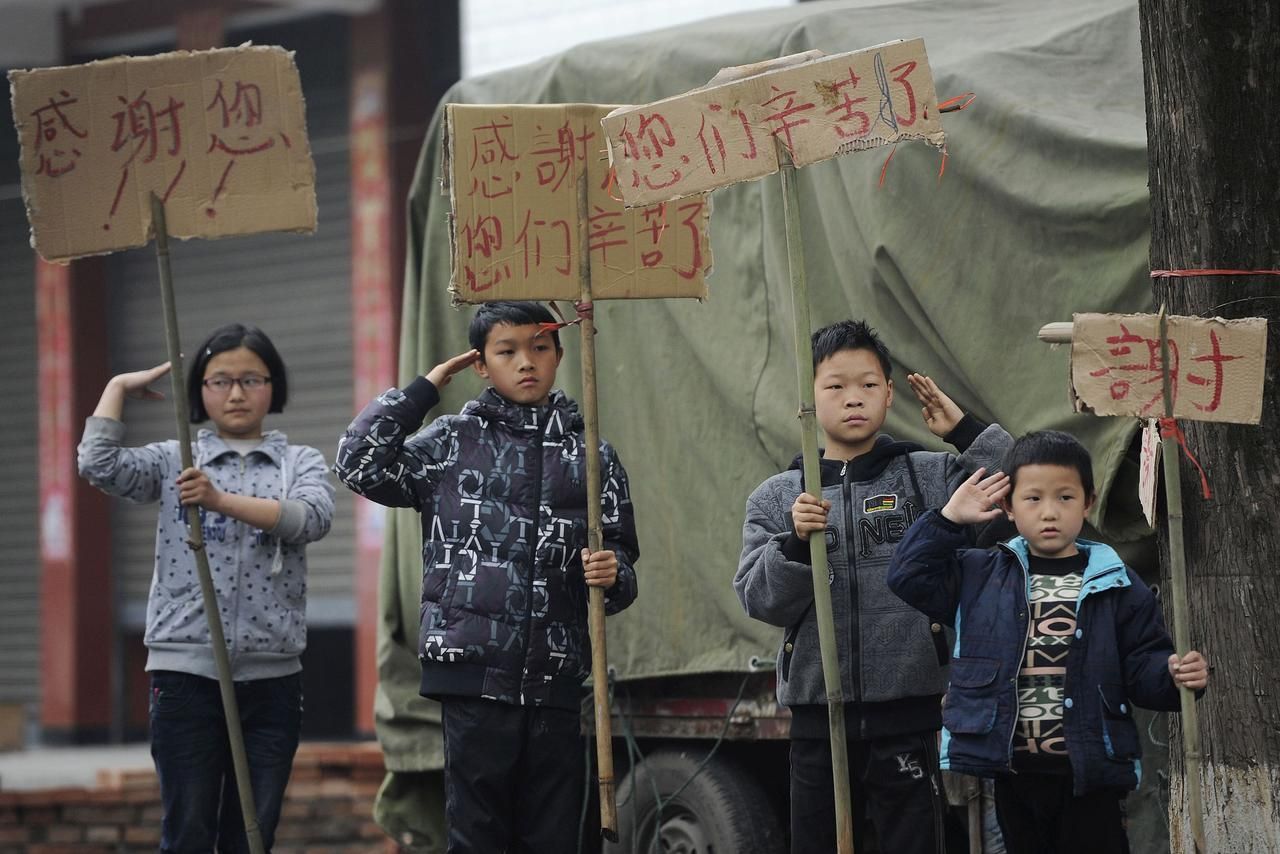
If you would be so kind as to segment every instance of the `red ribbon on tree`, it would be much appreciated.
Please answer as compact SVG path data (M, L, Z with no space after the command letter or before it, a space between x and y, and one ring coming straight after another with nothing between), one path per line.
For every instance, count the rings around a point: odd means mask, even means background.
M1226 269L1211 268L1203 269L1152 270L1150 274L1151 278L1184 278L1218 276L1280 276L1280 270L1272 269Z
M1196 458L1189 449L1185 435L1174 418L1169 417L1160 417L1159 422L1160 432L1162 439L1173 439L1181 448L1185 456L1193 463L1200 475L1203 497L1207 499L1211 498L1211 492L1205 471Z

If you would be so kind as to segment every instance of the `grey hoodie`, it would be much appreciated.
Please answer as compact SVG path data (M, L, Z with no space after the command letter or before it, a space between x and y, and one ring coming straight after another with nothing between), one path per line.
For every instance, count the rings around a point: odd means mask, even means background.
M252 497L284 499L280 520L272 531L260 531L225 515L202 512L203 534L235 681L285 676L301 670L299 656L305 647L306 543L318 540L329 531L333 513L333 491L322 454L311 446L289 445L283 432L266 432L260 445L243 458L209 430L201 429L193 445L194 462L219 490ZM194 556L188 546L184 509L179 503L176 479L182 468L176 440L123 448L125 424L112 418L89 417L78 450L79 474L102 491L138 503L160 502L156 536L155 565L147 606L145 640L149 653L146 670L170 670L217 678Z
M826 537L842 695L851 704L872 704L940 697L947 684L942 660L945 647L929 619L894 595L884 579L892 553L912 522L927 509L943 506L957 486L978 467L997 469L1013 438L998 425L989 425L978 434L960 457L881 437L869 453L850 462L822 461L823 498L831 502ZM778 699L783 705L826 705L807 545L794 534L789 510L802 490L801 471L794 467L761 483L747 501L742 554L733 585L748 616L785 629L778 655ZM937 699L929 699L927 704L930 719L937 717ZM912 717L912 710L900 707L894 711Z

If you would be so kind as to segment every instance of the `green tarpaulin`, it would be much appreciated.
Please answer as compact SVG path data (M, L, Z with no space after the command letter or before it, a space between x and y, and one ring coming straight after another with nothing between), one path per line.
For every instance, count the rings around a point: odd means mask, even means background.
M1131 1L890 2L815 2L586 45L539 63L457 84L445 101L473 103L647 103L704 84L718 69L816 48L835 54L899 38L924 37L940 99L972 91L978 98L966 111L945 116L949 159L923 144L901 144L878 187L888 148L819 163L799 173L804 248L815 326L847 317L869 318L892 350L897 393L886 432L936 448L903 377L912 370L930 374L966 410L1018 432L1051 427L1073 431L1092 449L1103 499L1097 518L1113 543L1147 533L1136 507L1136 466L1123 462L1137 423L1072 415L1068 393L1068 352L1036 341L1037 328L1080 311L1149 310L1147 163L1137 8ZM800 448L780 180L776 176L715 192L710 226L715 265L708 301L627 301L597 304L601 430L629 469L641 541L638 602L609 623L609 659L621 679L744 669L752 656L774 657L779 631L745 617L730 585L739 554L743 502L757 483L786 466ZM399 510L387 517L389 544L380 593L378 731L392 772L417 772L441 766L437 709L417 696L419 673L415 652L421 573L418 519ZM426 138L412 195L400 367L404 380L467 348L466 329L472 310L450 308L449 202L440 192L440 110ZM379 805L382 821L391 830L434 828L401 787ZM581 392L575 333L570 330L559 384L575 397ZM439 412L455 411L481 387L469 373L450 384Z

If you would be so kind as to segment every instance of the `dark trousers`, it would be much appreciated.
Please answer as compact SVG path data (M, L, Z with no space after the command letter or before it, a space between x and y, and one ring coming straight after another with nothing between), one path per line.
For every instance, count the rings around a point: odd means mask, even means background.
M585 757L578 712L554 708L517 706L483 699L452 697L442 700L448 854L517 854L571 854L576 851L583 796Z
M163 808L161 852L212 852L245 852L249 851L239 800L218 681L180 672L152 671L150 708L151 752L159 779ZM300 733L302 708L301 673L284 677L235 683L236 698L242 727L256 812L264 847L270 851Z
M939 773L935 731L847 742L855 849L862 850L868 815L884 854L938 854L944 850L943 824L945 805ZM791 854L829 854L837 850L832 764L829 741L818 739L796 739L791 742L790 754Z
M1093 854L1128 854L1129 847L1124 825L1122 806L1123 793L1116 790L1090 792L1078 797L1072 795L1072 779L1070 775L1022 774L1014 777L997 779L995 783L996 811L1007 851L1011 854L1073 854L1078 851Z

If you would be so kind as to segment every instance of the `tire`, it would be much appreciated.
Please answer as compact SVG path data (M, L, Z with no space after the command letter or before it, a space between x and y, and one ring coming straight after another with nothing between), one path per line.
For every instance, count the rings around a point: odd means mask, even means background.
M664 749L656 751L625 775L617 793L619 842L605 846L605 851L615 854L785 854L785 839L773 804L749 772L726 759L715 757L693 777L706 753L705 749L682 750ZM664 801L660 822L655 791ZM667 803L667 799L680 790L675 799Z

